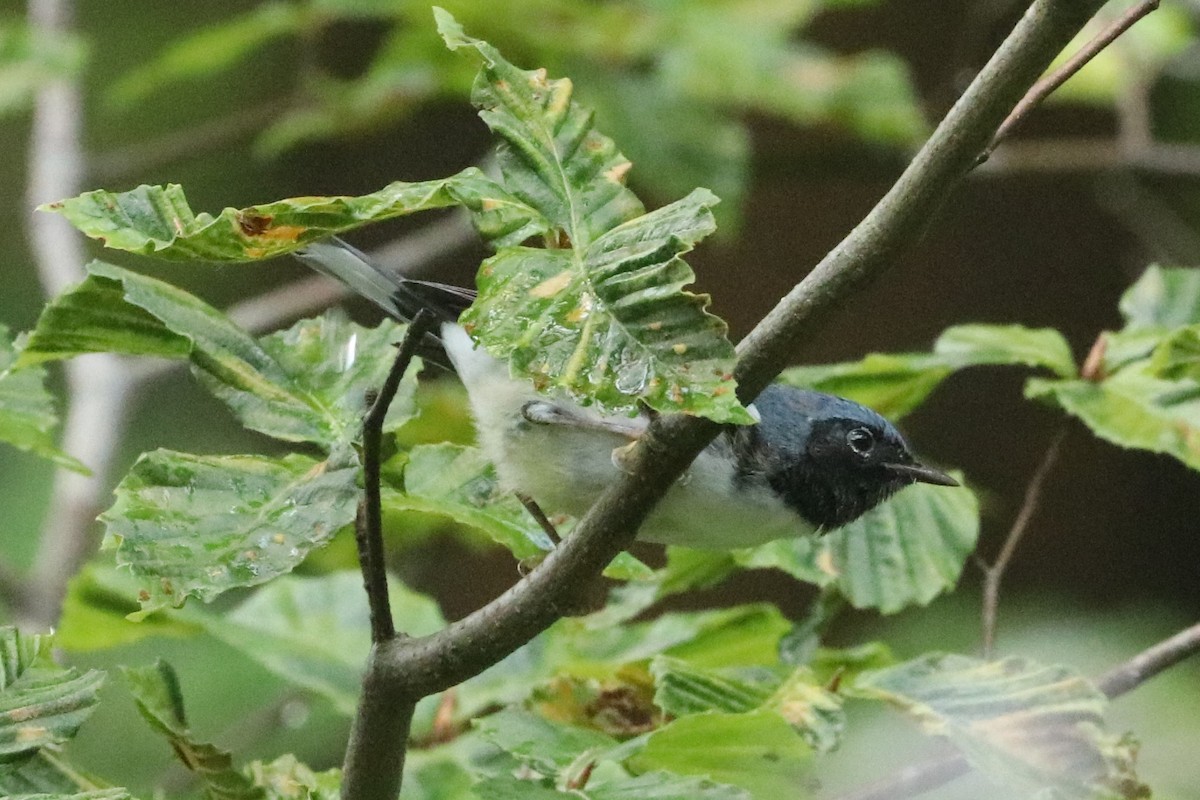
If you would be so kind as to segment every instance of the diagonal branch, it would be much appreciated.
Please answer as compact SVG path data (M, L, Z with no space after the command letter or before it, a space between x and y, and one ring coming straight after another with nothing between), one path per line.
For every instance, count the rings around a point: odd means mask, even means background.
M861 224L792 291L739 346L739 396L749 401L768 384L824 316L885 269L918 237L947 194L969 172L1007 114L1100 5L1103 0L1037 0L890 191ZM613 557L633 543L638 528L655 504L720 429L704 419L667 416L655 420L630 453L625 473L606 490L573 532L538 568L492 603L432 636L380 643L370 658L362 707L384 700L411 719L411 707L419 698L457 684L499 661L558 619L575 591L595 578ZM409 725L375 713L378 731L357 724L347 755L342 796L349 800L394 800L399 790L402 755L380 764L366 764L359 753L369 747L402 752Z
M1132 7L1092 39L1057 69L1037 82L1022 99L1004 121L988 146L979 157L980 162L986 161L993 151L1050 95L1084 67L1088 63L1140 20L1159 8L1161 0L1143 0Z

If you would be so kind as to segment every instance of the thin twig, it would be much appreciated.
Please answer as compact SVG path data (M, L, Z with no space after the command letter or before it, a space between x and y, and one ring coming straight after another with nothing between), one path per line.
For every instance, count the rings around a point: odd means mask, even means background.
M1200 624L1196 624L1146 649L1093 681L1096 687L1111 700L1122 696L1169 668L1200 651ZM870 784L837 796L836 800L901 800L933 790L970 772L972 768L961 754L943 752L919 763L907 766L884 778Z
M1030 479L1025 491L1021 507L997 557L991 565L982 564L984 579L982 611L982 649L984 658L989 659L993 657L1000 588L1004 574L1039 507L1046 479L1057 460L1068 429L1065 424L1055 435Z
M665 415L653 421L627 456L626 469L605 491L573 531L535 570L490 604L429 637L394 639L376 646L368 666L368 680L347 755L342 795L347 800L394 800L400 790L402 756L372 765L365 752L402 753L407 727L377 710L382 703L411 720L411 704L421 697L449 688L498 662L561 617L563 605L635 539L637 530L652 508L721 428L716 423L695 417ZM948 194L966 176L1004 118L1053 59L1102 4L1102 0L1036 0L878 206L738 345L739 399L749 402L770 382L827 314L888 268L917 239Z
M1018 103L996 132L991 142L979 157L980 164L986 160L1005 138L1029 116L1032 111L1065 82L1136 23L1159 7L1161 0L1142 0L1092 39L1056 70L1038 81Z
M369 603L373 643L391 640L396 634L389 603L382 531L381 492L381 461L382 431L388 410L423 338L434 321L434 314L422 308L409 325L388 375L364 418L362 429L364 492L356 522L356 537L364 583Z
M1196 624L1145 650L1123 664L1111 669L1095 681L1098 688L1111 699L1122 696L1158 674L1200 651L1200 624Z

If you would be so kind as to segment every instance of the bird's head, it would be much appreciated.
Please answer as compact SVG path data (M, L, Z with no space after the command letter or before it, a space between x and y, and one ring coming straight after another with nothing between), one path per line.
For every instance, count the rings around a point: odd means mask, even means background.
M766 390L755 403L762 419L756 434L762 475L784 502L813 524L825 530L836 529L856 519L899 490L915 482L952 486L959 484L948 474L917 462L900 432L890 422L869 408L840 397L777 385Z

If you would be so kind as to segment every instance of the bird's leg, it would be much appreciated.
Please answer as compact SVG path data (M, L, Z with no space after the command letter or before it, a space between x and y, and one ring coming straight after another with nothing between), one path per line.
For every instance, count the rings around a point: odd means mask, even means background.
M555 526L533 498L528 495L521 492L516 492L515 494L529 513L551 540L556 545L561 542L561 538Z

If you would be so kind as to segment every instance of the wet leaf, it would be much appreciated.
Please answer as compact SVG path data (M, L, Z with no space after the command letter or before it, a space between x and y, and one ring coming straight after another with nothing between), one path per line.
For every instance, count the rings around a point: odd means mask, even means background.
M750 423L750 417L737 402L731 377L734 354L723 322L704 311L709 298L682 291L695 277L681 256L716 228L709 209L718 199L705 189L648 214L623 182L630 165L611 140L594 129L591 113L574 102L569 79L548 79L544 70L524 71L512 65L485 42L467 36L448 12L436 9L439 28L449 47L474 49L485 63L471 96L485 122L504 141L496 153L506 191L541 219L521 232L543 231L547 248L506 246L482 265L478 278L479 299L463 317L464 324L491 352L544 389L561 388L579 399L616 411L635 409L639 401L661 411L683 411L725 422ZM501 241L516 243L511 234Z
M77 670L58 667L52 655L53 638L49 636L23 634L12 627L0 627L0 775L15 768L36 755L42 748L68 741L91 714L98 700L97 693L104 680L103 673L93 670L80 674Z
M265 792L233 767L231 754L210 744L196 741L189 730L184 711L183 700L177 675L171 665L159 659L154 664L144 667L122 667L123 674L142 716L155 730L166 738L182 763L204 783L207 796L213 800L256 800L265 797Z
M1072 670L1061 666L1045 666L1017 657L989 663L958 655L930 654L912 661L860 676L853 687L856 694L892 702L916 718L928 732L948 738L977 767L1003 786L1030 792L1051 787L1065 798L1142 798L1150 795L1134 776L1130 744L1104 733L1104 715L1107 703L1102 693Z
M58 424L54 399L45 387L46 371L38 366L16 366L18 355L6 327L0 324L0 441L49 459L60 466L84 474L89 474L87 467L57 447L53 433Z
M190 596L209 601L230 588L257 585L290 571L314 548L323 546L338 530L354 521L358 499L358 463L352 452L344 452L322 462L294 454L279 460L261 456L202 456L159 450L142 455L116 490L117 502L100 517L106 526L104 547L117 549L117 564L128 566L141 581L139 618L166 606L180 606Z
M913 605L924 605L956 584L968 555L973 551L979 532L979 512L976 498L969 489L939 487L914 484L844 527L815 539L808 537L775 541L735 555L742 566L780 569L800 580L822 586L833 584L855 608L873 608L890 615Z

